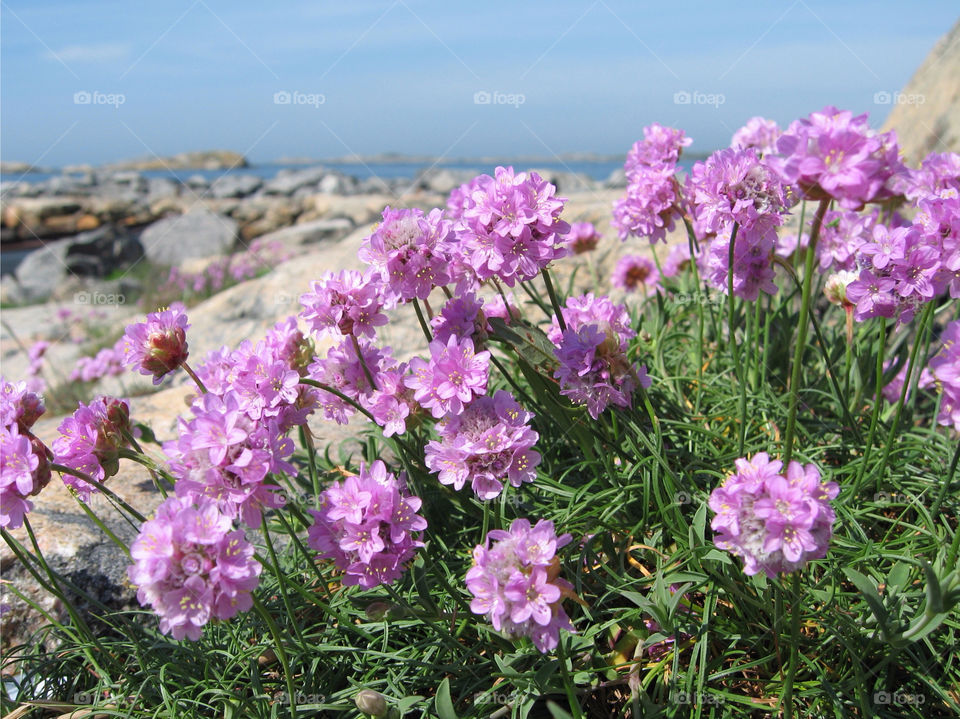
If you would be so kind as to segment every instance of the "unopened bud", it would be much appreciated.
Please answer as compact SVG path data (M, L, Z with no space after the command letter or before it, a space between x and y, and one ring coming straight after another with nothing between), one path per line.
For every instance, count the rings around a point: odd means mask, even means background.
M846 295L846 289L848 285L859 277L858 273L850 271L843 270L834 274L828 275L824 289L824 294L831 303L846 308L853 307Z
M362 713L375 717L386 717L388 709L385 697L381 694L373 690L365 689L359 692L355 698L355 703L357 707Z

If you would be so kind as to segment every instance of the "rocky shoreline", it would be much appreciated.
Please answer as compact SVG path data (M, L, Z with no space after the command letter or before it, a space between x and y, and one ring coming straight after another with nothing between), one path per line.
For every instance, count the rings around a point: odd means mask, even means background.
M39 182L9 181L0 184L0 254L3 261L0 301L11 306L67 297L83 289L123 292L123 286L102 287L104 279L144 260L159 266L177 267L192 259L221 256L246 247L252 240L285 230L279 237L288 247L344 237L356 227L376 220L384 205L430 207L443 205L446 194L481 171L428 167L412 177L363 179L320 165L282 169L269 179L247 172L226 171L212 180L198 173L179 181L164 177L149 177L140 170L104 168L55 175ZM621 183L616 173L605 181L597 181L584 174L544 170L539 172L566 193L617 188Z

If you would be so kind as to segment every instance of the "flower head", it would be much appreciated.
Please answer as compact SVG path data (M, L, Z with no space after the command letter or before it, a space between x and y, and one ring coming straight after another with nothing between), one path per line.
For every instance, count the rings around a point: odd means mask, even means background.
M230 518L219 511L214 501L202 498L195 500L171 496L159 506L154 517L143 524L138 536L131 546L131 554L134 564L128 568L128 578L138 588L137 597L142 606L151 606L160 618L160 630L178 639L198 640L206 623L212 618L224 620L253 607L251 593L258 584L261 565L253 558L254 550L241 531L233 529Z
M540 437L528 424L533 414L522 409L510 394L499 389L493 397L481 396L472 401L460 414L447 417L439 425L440 440L428 442L425 451L426 464L432 472L437 472L440 483L452 485L459 491L469 478L473 491L482 499L487 500L499 496L507 479L515 487L535 479L535 469L542 457L532 448Z
M830 501L837 496L839 489L837 483L820 481L819 470L812 464L804 465L792 460L785 474L780 472L783 463L770 460L764 452L751 459L743 458L736 461L737 470L710 494L709 506L716 513L710 526L717 532L714 544L744 559L744 572L751 576L763 570L771 579L781 572L789 573L801 568L809 561L826 555L835 517Z
M495 530L489 532L484 545L477 545L473 551L474 564L466 576L466 586L473 596L470 609L476 614L485 615L496 630L511 636L528 636L542 653L550 652L558 645L560 628L573 632L573 627L561 604L564 595L572 594L573 586L558 576L559 565L555 553L572 539L568 533L557 537L552 521L540 520L533 528L527 519L517 519L512 523L509 531Z
M139 368L141 375L152 375L154 385L159 384L164 376L180 367L188 358L188 348L186 338L186 331L189 327L185 308L181 303L175 303L171 308L148 314L146 322L129 325L125 333L124 358L125 364Z
M389 472L382 461L378 460L368 466L361 465L359 474L331 486L322 494L320 510L309 510L315 521L308 530L308 544L323 558L333 559L337 567L345 572L343 580L344 585L359 585L369 588L394 582L403 573L405 563L414 557L416 549L424 545L415 535L427 528L426 520L417 513L422 503L420 498L405 493L402 482Z

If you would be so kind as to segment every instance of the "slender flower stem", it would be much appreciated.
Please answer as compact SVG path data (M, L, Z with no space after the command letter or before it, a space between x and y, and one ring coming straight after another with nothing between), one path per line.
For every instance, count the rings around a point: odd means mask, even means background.
M816 211L806 253L797 341L795 345L789 391L788 417L784 439L784 465L788 466L792 456L798 406L798 397L801 374L803 353L806 348L808 319L817 243L824 219L831 202L830 198L823 198Z
M854 495L858 492L862 481L865 475L873 445L882 402L881 401L884 350L886 341L886 319L881 316L879 325L876 346L876 359L874 405L872 413L867 442L865 446L861 466L854 484Z
M703 303L698 296L697 306L698 322L697 363L697 384L695 404L695 412L699 413L701 400L703 373L703 365L704 331L705 323ZM691 222L684 214L683 220L687 233L690 252L690 264L694 278L695 287L698 294L703 291L700 280L697 262L697 253L699 249Z
M145 517L112 491L102 482L81 471L55 463L50 463L49 467L52 471L56 471L62 474L67 474L78 478L86 482L102 493L132 515L137 521L142 522L146 521Z
M418 321L427 340L428 344L433 341L432 333L420 307L418 300L415 297L412 302Z
M790 654L789 665L780 704L782 710L786 719L792 719L794 711L793 702L793 689L799 651L800 625L801 572L795 571L792 577L791 635Z
M209 392L199 377L189 365L186 361L181 363L181 366L190 377L196 384L202 393L206 394Z
M881 461L879 465L881 469L885 467L891 451L899 425L907 393L911 386L915 389L915 382L911 384L911 377L915 370L918 352L923 343L925 331L932 317L934 306L934 302L928 302L921 317L920 323L916 333L906 369L904 378L895 413L894 419L887 436ZM879 491L882 471L877 477L877 491ZM879 395L877 399L879 404Z
M359 342L355 334L351 334L350 336L359 361L372 390L377 390L378 386L374 377L364 358Z
M561 333L566 330L566 323L562 313L561 306L556 293L548 270L544 268L541 273L543 277L548 294L555 312Z

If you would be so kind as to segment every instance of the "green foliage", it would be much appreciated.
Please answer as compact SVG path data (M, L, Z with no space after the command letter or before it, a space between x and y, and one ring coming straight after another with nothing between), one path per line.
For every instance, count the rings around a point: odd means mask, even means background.
M945 717L960 714L960 696L957 459L956 437L935 425L936 393L916 392L902 408L875 401L876 322L862 324L848 353L842 311L819 301L809 308L816 323L800 356L794 458L815 464L841 487L834 536L828 556L805 569L797 582L744 576L740 562L714 547L707 498L739 456L765 451L782 457L793 347L798 333L801 292L783 277L781 294L730 308L685 277L661 295L632 307L638 332L631 358L646 364L655 383L629 410L608 411L595 421L560 395L552 376L554 359L545 335L547 302L528 302L522 322L493 321L490 343L502 372L492 371L492 385L509 389L534 413L543 459L537 480L487 503L439 484L424 465L422 448L431 435L424 426L387 441L375 429L340 448L298 452L288 507L267 517L265 532L254 538L264 566L257 609L228 622L208 625L198 643L161 636L151 613L95 607L82 625L73 620L52 625L4 659L4 674L23 672L21 696L2 700L5 712L29 700L97 707L105 717L359 717L353 698L363 688L385 695L392 716L456 719L483 717L758 717L778 715L785 693L801 717ZM378 457L406 471L410 490L424 499L426 545L400 582L373 590L343 587L333 566L315 561L304 540L317 488ZM527 640L511 641L471 613L463 578L484 529L505 528L516 517L547 518L576 539L562 551L563 571L581 602L565 602L578 633L562 633L560 650L543 656ZM918 333L889 328L882 343L904 358ZM933 314L935 327L956 315L956 305L946 304ZM42 558L23 550L39 577L46 576ZM872 452L864 450L868 435L879 438ZM740 346L738 372L730 348Z

